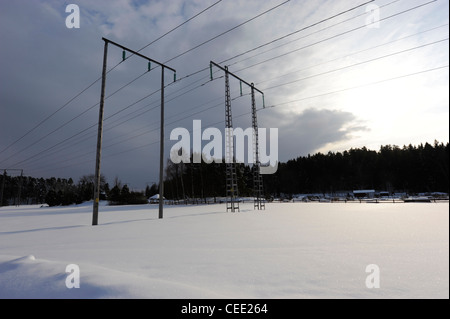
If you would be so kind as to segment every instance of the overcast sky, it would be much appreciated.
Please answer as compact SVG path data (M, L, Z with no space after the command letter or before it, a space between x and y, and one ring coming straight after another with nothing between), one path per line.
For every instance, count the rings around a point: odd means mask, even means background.
M179 81L166 87L166 159L173 142L168 139L173 128L182 127L192 130L193 119L202 120L202 127L224 128L224 73L214 69L214 82L209 80L209 61L221 63L246 81L251 82L265 94L265 110L261 98L257 95L258 127L279 128L279 160L284 161L316 152L341 151L364 146L377 151L382 144L402 145L449 141L449 63L448 20L449 2L445 0L381 0L365 5L366 0L292 0L283 4L284 0L257 1L253 0L175 0L157 1L134 0L82 1L0 0L0 168L21 168L25 175L39 177L72 177L76 182L80 176L94 172L100 90L100 81L95 82L101 75L104 37L135 50L139 50L210 6L208 10L145 48L141 53L176 69ZM157 68L147 73L147 61L132 56L108 73L106 87L107 97L140 76L137 80L106 99L102 164L102 172L111 184L116 176L136 190L158 181L159 157L159 114L161 69ZM238 81L230 80L234 127L246 128L251 126L249 89L244 86L241 97ZM66 28L67 4L76 3L80 9L80 28ZM117 65L123 57L120 49L109 45L108 70ZM173 75L166 69L166 84L173 82ZM278 5L278 7L244 24L243 23Z

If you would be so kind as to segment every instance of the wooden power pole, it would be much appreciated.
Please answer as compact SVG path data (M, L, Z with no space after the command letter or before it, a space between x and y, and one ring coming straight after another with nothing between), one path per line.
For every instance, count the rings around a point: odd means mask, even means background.
M160 139L161 137L160 146L160 167L159 176L160 182L159 207L159 218L163 218L164 183L163 178L164 164L163 160L164 156L164 72L166 68L174 72L174 83L176 80L176 71L172 68L119 44L105 38L101 38L105 42L104 51L102 78L102 83L99 114L98 133L97 148L94 187L94 193L93 216L92 225L98 225L98 212L100 193L100 179L101 157L102 136L103 128L103 118L105 94L107 58L108 50L108 44L111 44L120 48L123 50L123 60L126 60L126 52L130 52L132 54L140 57L148 61L149 63L148 71L150 71L150 63L154 63L158 65L162 68L161 79L161 118Z

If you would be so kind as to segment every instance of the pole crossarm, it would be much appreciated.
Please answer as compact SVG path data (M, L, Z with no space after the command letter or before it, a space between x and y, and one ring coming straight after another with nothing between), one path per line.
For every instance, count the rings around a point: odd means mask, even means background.
M150 58L126 47L110 40L103 37L102 40L120 48L131 53L158 65L162 67L170 70L175 73L176 73L176 70L164 64Z
M210 61L210 74L211 82L213 79L213 66L214 66L225 72L225 114L226 112L225 126L227 134L225 141L226 183L226 209L234 212L239 209L239 202L235 199L238 195L238 187L236 171L235 160L232 155L234 146L232 130L233 126L232 122L231 105L229 78L230 75L240 81L240 85L241 97L242 95L242 83L243 83L251 88L252 114L253 142L253 154L254 164L253 168L254 190L254 195L255 199L254 204L254 208L261 209L266 207L262 200L263 188L263 182L260 172L259 147L258 126L257 121L255 97L255 91L259 92L262 96L263 102L263 108L265 108L264 101L264 93L255 87L253 83L249 83L238 76L230 72L227 67L223 67L212 61Z
M152 68L149 66L153 63L161 66L161 117L160 134L161 138L160 145L160 170L159 174L160 178L160 182L159 219L163 218L163 211L164 185L163 176L164 164L163 160L164 148L164 73L166 68L175 73L174 74L174 82L176 82L176 70L166 65L141 54L124 46L103 37L104 45L104 50L102 74L102 81L100 101L99 114L96 160L94 186L94 199L93 208L92 225L98 225L98 217L100 193L100 178L102 145L103 133L103 122L104 106L107 69L108 45L110 44L120 48L123 50L123 62L126 58L126 51L138 56L148 61L148 72Z
M211 80L213 80L212 71L212 67L213 65L218 68L222 70L238 80L242 83L243 83L250 87L251 87L255 88L253 89L260 93L264 96L264 93L260 90L255 87L253 83L249 83L238 76L229 71L225 68L219 65L212 61L210 61L210 74Z

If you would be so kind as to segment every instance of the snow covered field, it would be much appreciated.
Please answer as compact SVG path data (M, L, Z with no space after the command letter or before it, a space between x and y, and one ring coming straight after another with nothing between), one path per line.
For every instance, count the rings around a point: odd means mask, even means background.
M253 204L242 204L240 213L226 213L224 204L197 206L166 206L164 219L158 220L157 205L112 207L101 206L98 226L91 226L92 208L89 203L78 206L52 208L35 206L9 207L0 208L0 298L449 298L449 203L373 204L339 203L267 203L265 211L253 211ZM76 264L80 271L80 288L67 289L66 279L74 274L65 273L68 264ZM365 270L370 263L379 266L380 288L366 288L366 277L376 275Z

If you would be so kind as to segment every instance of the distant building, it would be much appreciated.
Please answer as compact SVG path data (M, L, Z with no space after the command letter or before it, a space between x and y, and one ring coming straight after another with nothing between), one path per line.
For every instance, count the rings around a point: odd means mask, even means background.
M354 197L357 198L374 198L375 196L375 190L354 190L353 193Z
M380 191L379 193L379 197L384 198L388 197L390 196L389 192L385 191Z
M156 194L152 196L148 199L148 201L151 205L152 204L158 204L159 202L159 194ZM163 196L163 200L165 201L166 200Z

